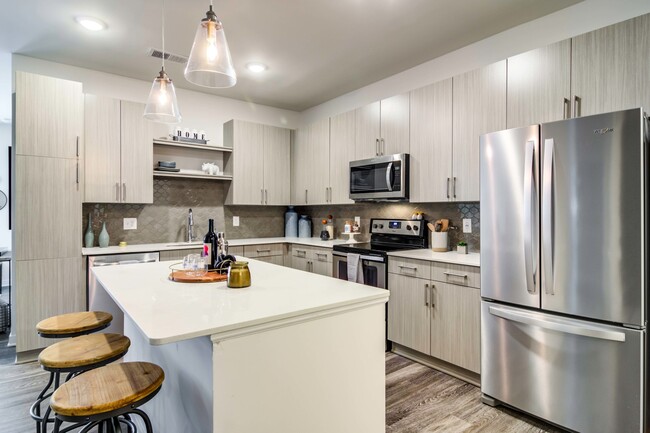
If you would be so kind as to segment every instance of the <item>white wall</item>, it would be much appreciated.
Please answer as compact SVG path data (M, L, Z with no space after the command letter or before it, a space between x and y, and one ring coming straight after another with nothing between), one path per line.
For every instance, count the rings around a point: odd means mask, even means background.
M0 190L9 197L8 152L8 147L12 141L12 128L11 123L3 123L3 119L10 119L12 111L11 78L11 53L0 53ZM0 247L7 247L11 250L11 232L8 228L9 206L7 206L0 211ZM8 263L3 263L2 281L0 282L3 286L8 285L9 277L9 267Z
M234 118L295 129L299 124L300 113L198 92L176 88L179 107L183 120L179 127L206 131L211 144L222 144L222 124ZM125 77L14 54L13 59L13 70L28 72L81 82L84 92L119 99L145 103L147 99L156 70L152 70L152 81L144 81Z
M325 117L345 112L375 101L419 88L464 72L472 70L523 52L566 39L644 14L650 13L650 0L586 0L575 5L538 19L521 25L394 75L301 112L301 121L306 124Z

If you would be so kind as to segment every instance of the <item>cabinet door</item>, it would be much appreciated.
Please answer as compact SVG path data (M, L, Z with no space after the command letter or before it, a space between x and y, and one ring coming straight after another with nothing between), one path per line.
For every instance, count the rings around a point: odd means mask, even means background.
M479 136L485 133L506 129L506 60L457 76L453 78L453 163L452 198L458 201L479 201Z
M536 49L507 59L507 128L521 127L563 119L570 115L569 110L571 64L571 40L566 40L542 48Z
M295 138L292 142L291 147L291 203L297 205L304 205L308 203L308 173L310 162L310 158L308 145L309 131L309 127L302 127L294 131Z
M480 373L480 289L466 287L437 282L432 282L432 288L433 296L431 322L431 355L438 358L476 373Z
M77 257L45 260L16 260L15 265L15 313L14 321L16 329L16 352L22 352L37 349L57 341L39 337L35 329L36 324L47 317L86 310L86 293L85 276L83 270L83 259L80 253Z
M349 163L354 157L355 127L356 111L352 111L341 114L331 117L330 122L330 150L329 167L330 171L329 175L330 181L330 203L335 204L345 204L354 203L349 197Z
M15 149L16 155L25 155L64 158L75 158L79 155L77 145L81 146L81 141L83 130L83 95L81 83L32 74L18 71L15 75Z
M291 165L290 158L291 145L290 138L290 130L283 128L268 126L263 126L264 136L263 172L264 174L264 187L265 191L264 204L271 205L287 205L290 201L290 178Z
M233 154L230 158L234 158L231 204L244 205L263 205L264 199L264 125L247 121L234 120L232 125L233 143Z
M151 122L143 118L144 104L126 101L121 101L121 202L126 203L153 203L153 126Z
M311 261L311 272L321 275L325 276L332 277L333 273L333 266L331 262L320 260L315 259Z
M650 16L645 15L572 38L572 88L574 97L580 97L574 117L583 116L644 106L646 109L650 104L650 86L647 81L650 74L650 38L648 34L650 30Z
M310 272L310 267L311 261L305 257L301 257L294 255L291 258L291 268L301 270L306 272Z
M409 152L409 93L406 93L388 98L381 101L380 142L380 155L388 155Z
M430 309L428 305L429 287L429 281L419 278L407 277L388 273L388 287L390 291L390 298L388 304L388 339L394 342L426 354L430 352Z
M411 136L410 147L410 202L439 202L448 201L451 197L450 193L452 173L452 79L448 79L411 92L410 103L410 132Z
M355 133L355 160L371 158L379 155L380 121L380 102L378 101L359 108L354 111L356 112L355 119L356 124Z
M329 174L329 144L330 140L329 133L330 129L329 122L329 118L325 118L309 125L308 152L308 162L307 166L309 171L306 174L308 181L308 204L325 204L328 202Z
M16 178L14 200L15 205L14 244L14 256L16 260L31 260L81 256L82 236L81 219L81 185L77 182L78 164L77 159L48 158L16 155L15 174Z
M120 173L121 162L120 101L115 99L86 94L84 102L85 134L85 186L84 201L92 203L107 203L120 201L121 182Z

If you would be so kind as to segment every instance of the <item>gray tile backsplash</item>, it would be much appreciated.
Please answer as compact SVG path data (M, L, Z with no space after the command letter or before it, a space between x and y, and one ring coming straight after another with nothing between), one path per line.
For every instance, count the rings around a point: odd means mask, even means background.
M83 208L83 230L85 234L88 222L88 215L92 214L96 246L102 223L106 222L107 230L110 236L110 245L117 245L121 240L131 244L177 242L186 241L187 212L190 207L193 211L195 236L200 240L207 230L207 219L215 219L216 231L225 231L228 238L235 239L266 237L279 237L284 235L284 217L285 207L257 206L224 206L226 184L209 180L195 179L175 179L155 178L154 183L154 204L124 204L84 203ZM353 220L355 216L361 216L362 238L368 239L368 226L370 218L377 217L409 218L414 211L424 212L424 218L430 221L441 218L448 218L460 230L450 231L450 244L454 245L461 240L467 241L472 252L480 249L479 236L479 203L407 203L403 204L381 203L362 203L352 205L302 206L296 207L297 212L310 215L313 219L313 232L316 237L321 231L320 220L330 214L334 215L336 232L340 233L346 220ZM138 218L137 230L123 230L123 218ZM472 218L473 232L469 234L462 234L462 218ZM232 216L240 216L240 226L235 228L232 224Z

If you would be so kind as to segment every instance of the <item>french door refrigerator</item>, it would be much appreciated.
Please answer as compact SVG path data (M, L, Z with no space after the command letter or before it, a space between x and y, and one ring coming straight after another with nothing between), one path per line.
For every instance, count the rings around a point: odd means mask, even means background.
M481 226L481 384L484 403L504 403L571 430L593 433L646 432L648 403L646 385L648 372L646 323L647 303L647 122L640 108L485 134L480 138Z

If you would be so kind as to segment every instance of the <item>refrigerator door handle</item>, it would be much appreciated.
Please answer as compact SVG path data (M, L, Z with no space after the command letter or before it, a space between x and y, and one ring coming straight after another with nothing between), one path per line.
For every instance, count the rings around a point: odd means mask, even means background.
M534 232L536 225L533 219L535 202L534 201L536 188L534 178L534 162L535 141L526 141L524 179L524 231L523 235L524 241L524 253L527 291L531 294L535 294L536 290L536 266L533 249L535 236Z
M625 342L626 338L625 333L612 331L601 329L595 326L585 325L578 326L560 322L555 320L544 319L535 317L533 313L518 312L504 307L490 306L489 309L490 314L507 320L563 333L619 342Z
M545 294L554 295L553 278L554 273L553 256L553 244L554 230L552 217L553 205L553 179L554 175L553 171L554 165L554 139L550 138L545 140L544 145L544 155L542 179L543 179L542 204L542 257L544 261L544 282Z

